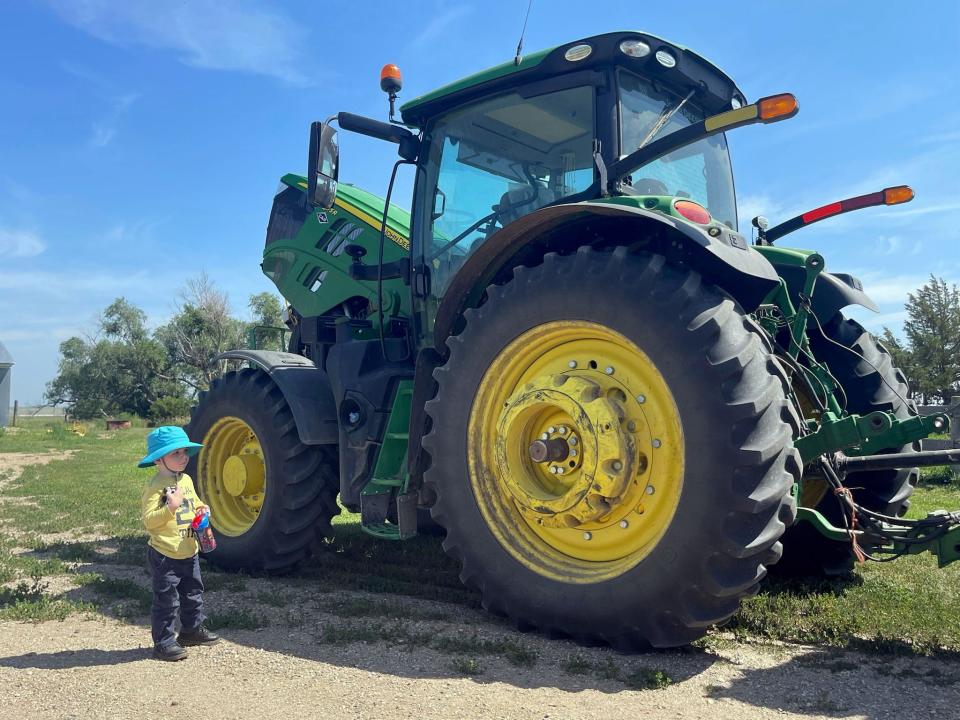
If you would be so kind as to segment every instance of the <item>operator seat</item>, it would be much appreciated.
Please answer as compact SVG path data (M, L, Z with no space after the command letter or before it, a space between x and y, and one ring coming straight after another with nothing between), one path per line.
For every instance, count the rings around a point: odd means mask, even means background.
M497 213L500 225L504 226L517 220L521 217L552 202L557 199L556 192L538 183L536 186L524 185L512 188L503 194L498 205L493 208Z

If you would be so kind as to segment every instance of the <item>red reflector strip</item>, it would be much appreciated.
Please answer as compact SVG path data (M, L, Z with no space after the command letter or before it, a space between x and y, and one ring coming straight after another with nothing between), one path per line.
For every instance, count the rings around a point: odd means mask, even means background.
M836 202L810 211L801 216L805 225L827 217L843 212L842 202Z
M881 191L848 199L841 201L842 211L845 212L871 206L884 204L885 200L885 196L884 191Z

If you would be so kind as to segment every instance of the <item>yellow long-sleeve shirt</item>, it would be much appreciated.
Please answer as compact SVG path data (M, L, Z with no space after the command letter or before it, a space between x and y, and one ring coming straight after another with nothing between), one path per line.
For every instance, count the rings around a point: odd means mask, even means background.
M195 516L197 506L202 504L196 493L192 480L188 475L181 475L178 482L174 477L162 476L158 473L147 484L141 495L142 521L150 536L148 544L163 555L176 559L187 559L198 553L198 545L190 526ZM163 496L165 487L179 486L183 492L183 502L176 512L172 512L165 503Z

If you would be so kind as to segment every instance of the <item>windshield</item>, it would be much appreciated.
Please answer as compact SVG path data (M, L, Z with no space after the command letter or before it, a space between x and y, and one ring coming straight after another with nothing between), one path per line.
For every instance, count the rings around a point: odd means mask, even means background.
M736 230L737 220L732 170L725 135L717 134L682 148L636 170L625 181L636 193L646 195L666 195L689 198L706 207L714 219ZM627 71L620 70L618 74L621 153L622 157L672 132L704 119L704 113L690 96L677 94Z
M469 254L496 230L541 207L588 188L593 181L594 100L592 86L575 87L526 98L515 92L488 99L444 116L429 131L430 152L427 165L428 206L432 203L427 240L424 244L425 259L431 266L433 290L438 296Z

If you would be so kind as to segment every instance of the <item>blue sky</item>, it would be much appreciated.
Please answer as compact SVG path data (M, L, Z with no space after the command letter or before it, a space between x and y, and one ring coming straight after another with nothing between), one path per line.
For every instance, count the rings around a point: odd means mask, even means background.
M187 0L55 0L4 4L0 40L0 339L14 357L13 398L36 403L56 371L60 341L93 328L97 314L120 294L146 311L153 327L167 320L185 280L204 271L229 294L236 312L243 315L248 295L273 288L258 268L271 199L281 174L305 170L308 123L345 110L385 119L387 102L377 86L381 64L395 61L404 72L403 100L513 57L526 1L329 3ZM960 283L960 2L774 2L594 3L534 0L524 46L529 52L594 34L623 29L642 29L695 49L730 74L751 99L788 90L798 96L802 111L790 122L730 132L742 226L758 211L775 223L830 201L906 182L918 196L907 207L871 209L830 220L792 236L791 243L824 252L829 269L856 273L881 307L881 314L855 313L877 331L885 324L899 332L907 293L921 286L930 273ZM357 136L341 138L341 178L383 194L395 154L391 146Z

